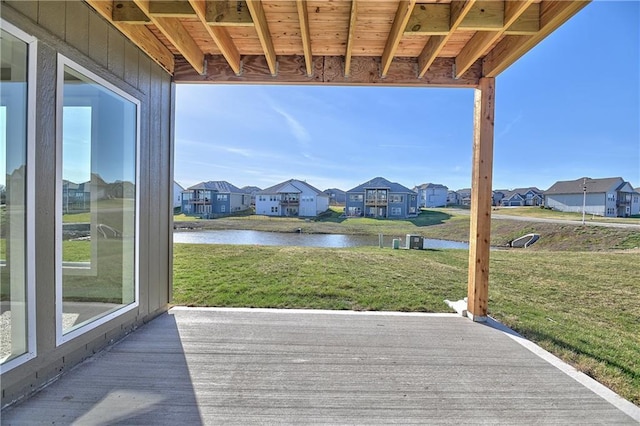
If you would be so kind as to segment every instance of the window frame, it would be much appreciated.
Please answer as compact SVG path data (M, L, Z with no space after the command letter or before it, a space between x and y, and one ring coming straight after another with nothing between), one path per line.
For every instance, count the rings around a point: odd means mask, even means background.
M56 97L56 195L55 218L55 243L56 247L55 260L55 289L56 311L56 346L60 346L101 326L111 320L138 308L140 304L140 267L139 263L140 243L140 164L141 142L141 101L88 69L58 52L57 57ZM134 227L135 231L134 246L134 302L133 302L105 315L98 317L84 325L64 334L63 325L63 290L62 247L63 223L61 215L62 209L62 148L63 142L62 127L64 100L64 82L65 67L68 67L100 86L129 101L136 105L135 188L135 210Z
M1 18L0 23L3 30L27 44L27 74L26 155L26 182L25 247L25 257L26 295L27 299L26 306L26 330L27 334L26 338L27 350L24 354L18 356L0 365L0 375L5 373L28 361L37 357L36 296L35 285L36 281L35 254L35 167L36 127L37 88L37 62L38 42L36 37L31 35Z

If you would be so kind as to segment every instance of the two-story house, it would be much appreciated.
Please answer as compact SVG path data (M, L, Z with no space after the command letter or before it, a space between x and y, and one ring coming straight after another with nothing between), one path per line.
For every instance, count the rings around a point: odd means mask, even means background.
M256 214L261 215L273 216L314 217L325 211L329 208L329 196L306 182L294 179L291 179L260 191L256 195L255 208Z
M406 218L418 215L418 210L417 193L410 189L398 183L391 182L384 178L380 177L376 177L358 186L347 191L346 205L345 211L348 216L362 216L380 218Z
M619 177L593 179L589 178L581 178L571 181L559 181L553 184L544 194L546 207L565 212L583 212L590 215L610 217L626 217L640 213L640 197L630 184Z
M204 218L211 218L236 212L245 210L250 208L250 204L251 196L239 188L226 181L209 181L200 183L190 187L182 193L182 214L197 216Z
M447 205L448 195L448 187L440 184L430 183L425 183L413 188L413 191L417 193L418 197L418 207L421 208L444 207Z

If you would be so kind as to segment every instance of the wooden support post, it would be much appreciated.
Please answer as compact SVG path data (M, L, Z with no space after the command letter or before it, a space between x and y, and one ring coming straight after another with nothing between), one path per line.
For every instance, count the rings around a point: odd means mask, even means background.
M469 255L467 315L473 320L481 322L486 320L488 303L489 263L492 196L492 173L494 126L495 78L481 78L478 87L475 91L474 106L474 127L470 227L470 246Z

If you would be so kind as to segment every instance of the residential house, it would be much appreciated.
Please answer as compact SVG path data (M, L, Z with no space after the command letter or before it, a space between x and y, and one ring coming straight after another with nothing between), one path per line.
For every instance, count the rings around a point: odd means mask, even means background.
M447 205L448 189L445 185L430 183L425 183L415 187L413 189L418 195L418 208L440 207L444 207Z
M458 194L456 191L450 190L449 189L447 196L447 205L458 205L459 203Z
M278 184L258 192L256 196L256 214L262 215L273 216L315 217L329 208L329 197L321 191L306 182L294 179L289 180Z
M501 202L501 200L506 196L504 195L510 191L505 189L501 189L499 190L493 190L492 193L492 205L495 206L499 206Z
M182 193L184 189L181 185L174 181L173 184L173 205L174 209L178 208L182 206Z
M345 205L346 201L346 192L342 190L335 188L331 188L324 191L323 192L329 196L329 205Z
M470 206L471 204L471 188L463 188L465 189L460 189L456 191L458 195L458 203L459 205Z
M241 188L241 190L250 195L250 202L251 206L255 206L255 202L257 193L262 190L262 189L256 186L245 186Z
M559 181L553 184L544 194L546 207L565 212L583 212L587 214L609 217L626 217L640 213L640 195L631 185L620 177L594 179L588 178L581 178L571 181Z
M498 205L505 206L539 206L543 204L544 195L542 191L535 187L531 187L527 188L519 188L512 190L501 190L502 196Z
M418 215L417 198L417 193L410 189L398 183L391 182L384 178L380 177L376 177L358 186L347 191L347 195L345 211L348 216L361 216L381 218L406 218Z
M67 180L63 180L62 189L62 203L63 213L79 213L88 211L91 202L90 181L78 184Z
M250 195L246 193L239 188L225 181L210 181L200 183L190 187L182 193L182 212L187 215L191 215L206 218L211 218L236 212L245 210L250 208Z

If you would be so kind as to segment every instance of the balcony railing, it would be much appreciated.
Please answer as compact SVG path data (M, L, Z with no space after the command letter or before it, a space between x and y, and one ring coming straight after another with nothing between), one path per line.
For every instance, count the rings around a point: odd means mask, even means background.
M365 199L365 204L368 205L387 205L388 201L388 199L386 198L369 198Z

